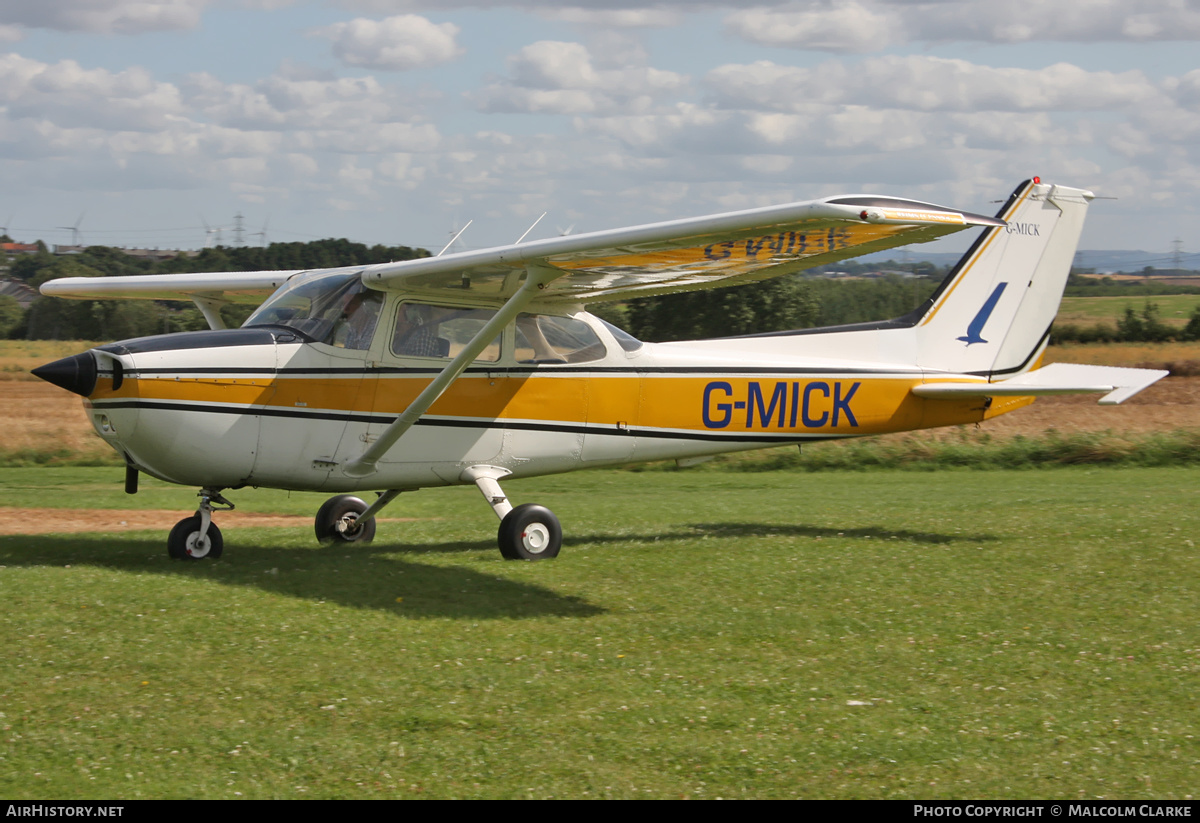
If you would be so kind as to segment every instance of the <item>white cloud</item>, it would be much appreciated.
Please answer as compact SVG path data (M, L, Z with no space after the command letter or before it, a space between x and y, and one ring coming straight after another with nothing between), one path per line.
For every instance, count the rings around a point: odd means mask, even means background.
M658 28L676 25L680 23L688 7L674 9L659 7L649 8L606 8L597 9L583 7L579 5L555 6L539 10L540 16L553 20L580 25L610 28Z
M447 62L464 53L455 41L460 28L452 23L436 24L425 18L415 15L397 15L378 21L361 18L332 25L318 31L332 40L334 55L345 64L381 70L399 71L432 66Z
M159 81L143 68L132 68L119 72L84 68L72 60L47 63L13 54L0 54L0 161L8 174L14 167L5 161L53 159L39 185L120 190L192 188L217 184L245 195L247 186L274 191L322 187L330 191L353 183L356 191L375 185L371 169L378 157L394 159L400 153L433 152L443 140L435 125L417 118L400 91L383 86L372 78L317 78L292 70L248 84L227 83L207 74L190 75L179 85ZM380 184L412 183L421 177L413 171L401 182L394 173ZM361 169L347 177L348 169Z
M12 54L0 55L0 100L7 104L7 117L15 119L30 118L50 120L63 127L92 127L105 129L139 131L161 129L167 126L171 117L180 113L182 106L178 90L170 84L157 82L143 69L135 67L114 73L103 69L83 69L77 62L69 60L49 64Z
M102 33L135 34L153 31L188 29L197 27L202 12L212 0L37 0L33 2L11 0L0 5L0 24L13 24L33 28Z
M678 92L686 85L686 77L677 73L636 65L619 68L600 68L595 65L587 47L578 43L554 41L539 41L523 48L519 53L508 60L509 77L486 87L473 95L476 104L482 111L571 114L601 114L620 110L639 112L648 110L655 101Z
M1069 3L1051 3L1040 0L963 0L951 3L932 0L854 0L835 4L826 0L805 0L781 5L764 4L752 9L735 11L725 18L728 29L746 40L772 46L840 52L867 52L902 43L973 41L1008 43L1036 41L1111 42L1126 41L1134 42L1184 40L1200 38L1200 7L1188 0L1075 0Z
M276 74L252 84L226 83L209 74L194 74L186 78L183 87L185 100L196 116L218 125L248 130L285 130L294 140L307 145L382 144L392 142L401 130L419 136L420 146L409 146L414 150L423 150L436 138L436 128L421 121L414 107L401 90L381 84L375 78L318 78L292 74Z
M898 15L889 10L876 8L874 3L849 2L832 8L816 3L811 8L783 9L756 8L733 13L727 19L728 29L745 39L765 45L842 52L863 52L880 49L891 43L899 26Z
M721 107L796 112L812 111L814 105L856 104L876 107L933 111L1071 111L1125 109L1162 96L1161 90L1140 72L1091 72L1063 62L1036 70L978 65L967 61L915 55L868 58L857 62L829 61L812 68L790 67L763 61L748 65L727 65L716 68L705 77Z

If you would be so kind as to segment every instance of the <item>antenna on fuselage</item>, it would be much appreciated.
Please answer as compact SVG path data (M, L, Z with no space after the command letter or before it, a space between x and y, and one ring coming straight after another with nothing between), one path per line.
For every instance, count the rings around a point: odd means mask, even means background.
M435 257L439 257L447 251L451 247L473 222L473 220L469 220L458 232L454 234L450 241L441 249Z
M547 214L549 212L544 212L534 222L517 240L514 245L521 243L525 238Z

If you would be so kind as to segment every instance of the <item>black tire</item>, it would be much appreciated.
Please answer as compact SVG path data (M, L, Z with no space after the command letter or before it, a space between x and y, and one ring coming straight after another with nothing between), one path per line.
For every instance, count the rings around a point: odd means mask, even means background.
M508 560L537 560L555 558L561 549L562 533L558 519L548 508L534 504L523 504L512 509L501 521L498 532L498 542L501 554Z
M215 523L210 523L203 543L196 542L201 526L201 517L198 513L178 522L171 531L168 538L168 553L171 558L183 560L219 559L223 552L223 539L220 531Z
M359 542L368 543L372 541L376 532L376 522L374 518L360 526L352 525L358 516L368 508L367 504L360 499L350 495L338 495L327 500L317 512L314 525L316 537L321 544Z

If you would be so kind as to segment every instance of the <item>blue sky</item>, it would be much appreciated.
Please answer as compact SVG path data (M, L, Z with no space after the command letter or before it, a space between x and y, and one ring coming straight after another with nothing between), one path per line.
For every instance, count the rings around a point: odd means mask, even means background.
M1169 252L1175 239L1196 252L1200 194L1200 3L1195 0L1079 0L1067 5L1036 1L856 0L725 5L688 2L471 3L363 0L0 0L0 219L16 239L69 243L74 223L87 243L197 248L210 239L205 223L231 243L235 213L242 213L245 243L343 236L356 241L441 247L453 228L475 220L462 242L470 248L514 241L543 210L550 212L531 238L567 229L583 231L858 191L888 192L986 213L1027 175L1091 189L1104 198L1094 204L1082 246Z

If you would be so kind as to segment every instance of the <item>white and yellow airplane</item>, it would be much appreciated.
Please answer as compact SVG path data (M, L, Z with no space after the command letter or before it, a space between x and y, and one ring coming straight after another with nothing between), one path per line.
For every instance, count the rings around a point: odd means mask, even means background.
M220 491L245 485L336 493L316 514L316 535L323 541L370 541L378 512L404 490L475 483L500 520L498 543L504 558L539 559L558 555L562 531L554 514L537 504L510 505L499 480L664 458L686 463L719 453L981 421L1031 403L1037 394L1104 392L1101 403L1119 403L1167 374L1151 370L1040 364L1092 193L1032 180L1019 185L995 218L889 196L851 195L385 264L324 270L57 279L41 286L46 295L92 299L192 299L213 329L122 341L42 366L34 374L83 396L94 428L127 462L126 491L136 492L138 473L201 489L199 511L174 526L167 543L173 558L220 557L224 544L211 512L229 504ZM589 303L757 281L908 243L923 242L970 227L982 227L981 235L934 295L918 310L890 321L690 342L646 344L583 310ZM224 329L218 309L226 302L263 301L240 329ZM383 490L371 505L347 493Z

